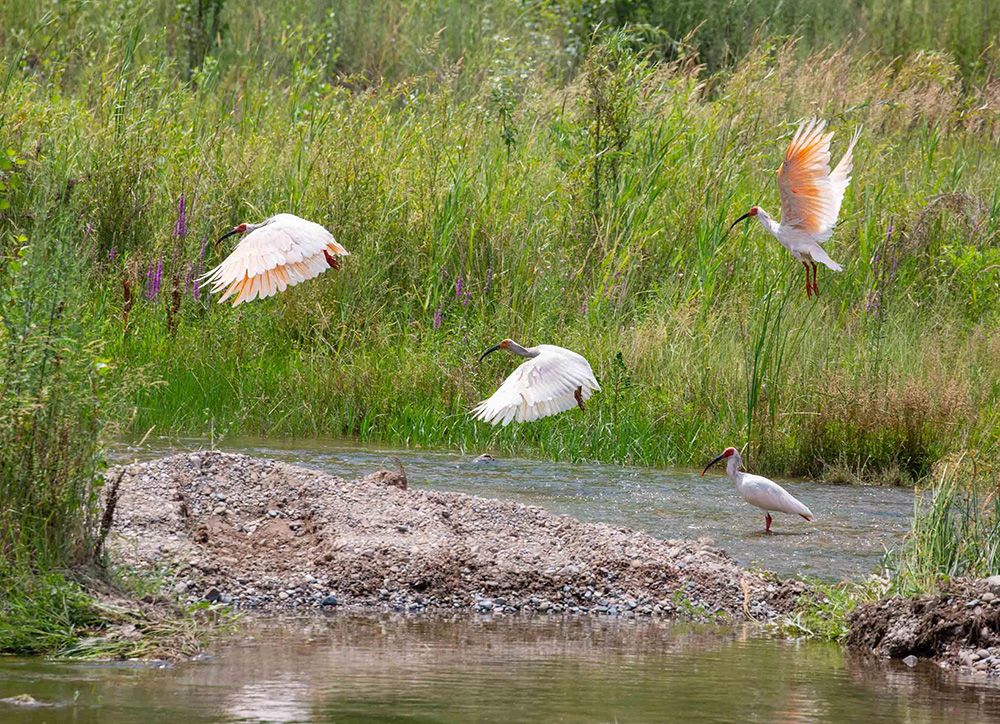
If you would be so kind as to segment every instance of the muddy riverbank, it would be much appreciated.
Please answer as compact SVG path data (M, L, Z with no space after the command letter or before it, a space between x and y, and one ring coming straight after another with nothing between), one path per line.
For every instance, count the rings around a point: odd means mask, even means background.
M182 599L222 601L241 609L274 610L352 607L416 612L429 609L461 609L497 613L538 612L768 621L790 610L805 586L760 571L747 571L708 541L661 540L637 531L552 514L538 507L456 493L406 489L403 475L387 471L352 480L270 460L216 452L180 454L124 468L108 545L116 561L166 574L166 586ZM122 470L112 470L108 477L117 479Z

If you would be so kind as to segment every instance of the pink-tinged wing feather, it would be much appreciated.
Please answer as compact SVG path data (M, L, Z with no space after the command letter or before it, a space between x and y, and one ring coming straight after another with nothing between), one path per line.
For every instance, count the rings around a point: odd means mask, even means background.
M264 225L248 233L225 260L201 278L213 284L212 293L222 292L219 303L233 297L233 306L258 298L265 298L296 284L319 275L331 266L326 257L346 256L349 252L322 226L290 214L279 214Z
M781 225L817 234L826 230L825 222L832 200L829 165L830 158L829 147L832 134L824 134L825 122L814 119L800 125L788 147L778 173L778 183L781 201Z

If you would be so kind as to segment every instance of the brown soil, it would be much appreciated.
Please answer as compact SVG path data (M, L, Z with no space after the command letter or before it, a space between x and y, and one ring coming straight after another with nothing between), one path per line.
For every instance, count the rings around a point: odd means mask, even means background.
M896 597L858 607L849 617L850 632L847 645L856 650L881 656L906 659L910 657L930 659L946 668L958 668L1000 676L1000 575L989 579L952 581L940 594L909 598Z
M183 600L218 600L238 607L268 610L340 605L420 611L431 607L497 613L528 611L768 620L789 610L805 586L760 572L743 570L729 556L706 541L670 541L607 525L586 523L532 506L454 493L407 489L404 475L387 470L353 481L270 460L213 452L178 455L125 468L107 546L115 560L164 574L164 587Z

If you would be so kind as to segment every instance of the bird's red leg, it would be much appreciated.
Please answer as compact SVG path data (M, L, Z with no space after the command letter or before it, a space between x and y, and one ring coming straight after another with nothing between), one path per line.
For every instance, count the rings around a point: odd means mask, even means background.
M809 265L804 261L802 262L806 272L806 283L807 299L811 298L811 287L809 275Z
M817 266L814 260L810 263L812 264L813 276L812 288L814 295L818 297L819 295L817 276Z
M582 397L582 385L581 387L577 387L574 393L575 398L580 409L583 410L584 408L584 401Z
M341 265L337 257L332 255L326 250L323 251L324 255L329 267L331 267L336 270L340 270Z
M767 511L765 514L765 533L771 533L772 516Z

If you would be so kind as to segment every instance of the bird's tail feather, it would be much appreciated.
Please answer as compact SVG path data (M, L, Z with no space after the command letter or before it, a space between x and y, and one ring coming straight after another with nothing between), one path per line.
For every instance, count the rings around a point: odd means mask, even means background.
M819 244L814 244L809 250L809 254L813 260L818 261L831 270L839 272L843 270L843 267L834 261L832 259Z

